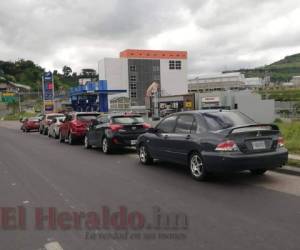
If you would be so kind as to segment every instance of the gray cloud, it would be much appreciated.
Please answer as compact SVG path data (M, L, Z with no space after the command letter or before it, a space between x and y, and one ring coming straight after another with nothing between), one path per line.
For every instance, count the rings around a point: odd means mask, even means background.
M45 67L61 69L64 64L69 65L77 71L84 67L96 67L97 61L103 57L110 56L116 57L120 51L127 48L164 49L189 50L189 70L191 74L201 73L246 67L253 67L263 65L279 59L287 54L300 52L300 3L296 0L199 0L162 0L158 1L148 0L112 0L108 1L100 0L54 0L50 1L38 0L11 0L0 2L0 60L14 60L18 58L24 58L33 60Z

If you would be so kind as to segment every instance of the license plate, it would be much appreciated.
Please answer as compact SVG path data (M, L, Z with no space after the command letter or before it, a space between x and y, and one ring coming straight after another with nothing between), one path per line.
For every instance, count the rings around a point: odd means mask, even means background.
M252 144L253 149L256 150L266 149L265 141L253 141Z
M131 140L130 143L131 141L131 145L136 145L137 140Z

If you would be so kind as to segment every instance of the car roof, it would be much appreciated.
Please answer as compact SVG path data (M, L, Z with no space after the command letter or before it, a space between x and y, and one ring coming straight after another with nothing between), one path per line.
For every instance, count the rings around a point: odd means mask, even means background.
M186 111L179 112L175 114L182 114L180 113L184 114L189 113L194 114L198 114L213 113L231 112L237 112L237 110L230 110L214 109L204 109L200 110Z

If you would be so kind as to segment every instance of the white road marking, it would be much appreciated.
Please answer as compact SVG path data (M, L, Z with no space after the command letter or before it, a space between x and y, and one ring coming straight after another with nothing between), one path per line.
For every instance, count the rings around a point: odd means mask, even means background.
M25 204L29 204L31 202L27 200L26 200L21 203Z
M16 183L11 183L11 186L16 186Z
M51 242L44 245L44 246L46 250L63 250L63 249L59 243L57 242Z

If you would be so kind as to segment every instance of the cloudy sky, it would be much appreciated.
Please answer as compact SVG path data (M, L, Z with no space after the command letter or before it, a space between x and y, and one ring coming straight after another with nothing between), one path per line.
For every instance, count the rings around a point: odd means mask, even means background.
M118 57L120 51L128 48L147 49L180 50L187 50L189 54L189 74L201 74L245 67L252 67L264 65L280 59L289 54L300 53L300 0L158 0L46 0L9 0L0 2L0 60L15 60L19 58L30 59L48 69L60 69L65 65L71 66L73 70L78 71L82 68L91 67L96 69L98 60L104 57Z

